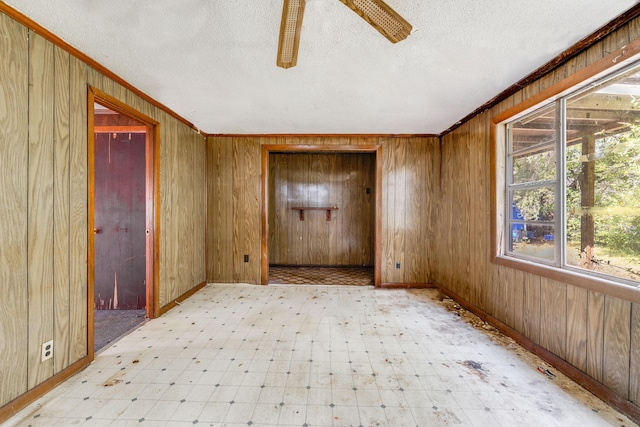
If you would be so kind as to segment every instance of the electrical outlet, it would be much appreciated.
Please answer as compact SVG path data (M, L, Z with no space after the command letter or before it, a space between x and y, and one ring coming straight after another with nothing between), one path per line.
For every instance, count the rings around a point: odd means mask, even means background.
M396 269L400 270L399 269L401 268L401 264L402 263L398 262L396 264Z
M247 263L249 262L249 256L250 255L246 254L244 256L244 262Z
M42 344L41 361L41 362L45 362L47 360L52 358L53 356L53 339Z

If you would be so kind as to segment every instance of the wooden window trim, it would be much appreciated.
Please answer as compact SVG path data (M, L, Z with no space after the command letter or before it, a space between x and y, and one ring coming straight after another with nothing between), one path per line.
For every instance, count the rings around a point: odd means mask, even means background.
M490 161L491 189L491 263L504 266L601 293L640 304L640 288L618 283L614 280L610 280L560 267L550 266L535 262L508 256L502 254L504 216L503 212L505 180L504 176L505 138L504 124L516 116L525 114L546 103L554 101L623 67L638 59L640 55L640 38L533 96L493 117L490 124L490 143L491 157Z

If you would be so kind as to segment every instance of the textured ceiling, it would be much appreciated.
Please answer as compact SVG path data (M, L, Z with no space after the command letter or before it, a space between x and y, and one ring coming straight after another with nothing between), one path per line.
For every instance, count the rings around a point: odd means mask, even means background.
M438 134L506 88L636 4L637 0L385 0L413 25L414 34L394 45L338 0L307 0L297 66L286 70L275 66L282 0L4 0L18 10L207 133L278 134L394 134Z

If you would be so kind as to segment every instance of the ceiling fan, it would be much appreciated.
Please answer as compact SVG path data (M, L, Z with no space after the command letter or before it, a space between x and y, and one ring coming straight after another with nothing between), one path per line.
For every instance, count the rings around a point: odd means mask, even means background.
M411 33L412 26L394 10L381 0L339 0L355 12L393 43L403 40ZM284 0L279 39L277 61L278 67L289 68L296 65L302 22L306 0Z

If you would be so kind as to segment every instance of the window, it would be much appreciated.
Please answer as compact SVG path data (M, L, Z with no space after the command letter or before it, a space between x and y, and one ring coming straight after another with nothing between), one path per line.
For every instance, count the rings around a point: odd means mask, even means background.
M640 64L636 63L573 92L549 101L521 116L509 119L505 124L505 153L504 236L503 255L555 267L599 276L635 286L640 283Z

